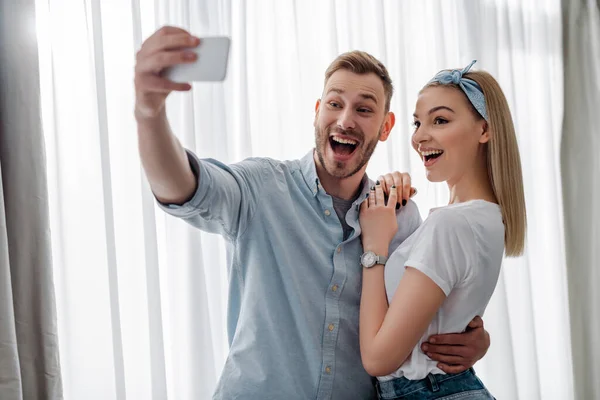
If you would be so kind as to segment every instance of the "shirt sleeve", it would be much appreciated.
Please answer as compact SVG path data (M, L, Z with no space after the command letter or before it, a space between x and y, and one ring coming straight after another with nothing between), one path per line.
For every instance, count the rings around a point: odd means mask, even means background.
M181 205L158 203L159 207L169 214L182 219L201 230L222 235L229 239L233 239L244 232L254 213L265 181L268 161L258 158L250 158L235 164L227 165L213 159L199 159L193 152L186 150L191 167L197 179L197 188L191 199Z
M466 218L457 212L442 209L433 212L425 221L421 229L417 232L407 260L404 267L413 267L425 274L441 288L447 297L451 290L466 281L470 274L473 264L477 258L477 248L473 232Z

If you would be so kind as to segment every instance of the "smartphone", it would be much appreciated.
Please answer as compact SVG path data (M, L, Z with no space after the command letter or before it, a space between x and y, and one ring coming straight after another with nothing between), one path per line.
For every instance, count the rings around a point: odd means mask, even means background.
M164 75L169 80L180 83L199 81L211 82L222 81L226 78L229 52L231 38L224 36L215 36L200 38L200 43L197 47L189 49L189 51L194 51L198 56L194 63L180 64L169 68L165 70Z

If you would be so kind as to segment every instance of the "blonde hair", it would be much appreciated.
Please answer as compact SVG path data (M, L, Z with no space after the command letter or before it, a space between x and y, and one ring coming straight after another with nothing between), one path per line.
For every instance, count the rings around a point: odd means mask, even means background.
M377 75L382 81L386 98L385 107L385 113L389 112L391 100L394 91L392 81L386 67L377 59L368 53L362 51L356 50L341 54L330 64L325 73L325 79L324 84L326 84L330 77L337 71L341 69L347 70L356 74L366 74L373 73Z
M492 75L484 71L472 71L463 75L463 77L475 81L481 88L484 94L488 120L488 130L490 134L490 139L487 144L487 164L489 179L496 198L500 207L505 227L505 255L511 257L523 255L525 245L526 227L527 223L520 155L511 113L505 96L499 84ZM471 106L473 112L480 118L483 117ZM443 86L452 86L463 92L457 85L451 84ZM425 87L441 85L436 82Z

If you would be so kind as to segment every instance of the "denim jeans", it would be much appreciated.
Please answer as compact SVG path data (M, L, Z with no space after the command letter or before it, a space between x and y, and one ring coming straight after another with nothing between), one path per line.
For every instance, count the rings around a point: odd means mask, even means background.
M460 400L464 399L473 400L493 400L494 398L488 391L483 384L477 377L472 368L461 373L455 374L429 374L426 378L419 380L412 380L402 377L383 382L377 382L376 386L379 400L428 400L432 399L445 400Z

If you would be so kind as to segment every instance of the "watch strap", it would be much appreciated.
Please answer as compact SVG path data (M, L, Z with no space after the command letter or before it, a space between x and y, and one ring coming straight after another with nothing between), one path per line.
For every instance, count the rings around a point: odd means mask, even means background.
M384 256L378 255L377 254L375 265L379 264L384 265L387 263L388 259L389 258Z

